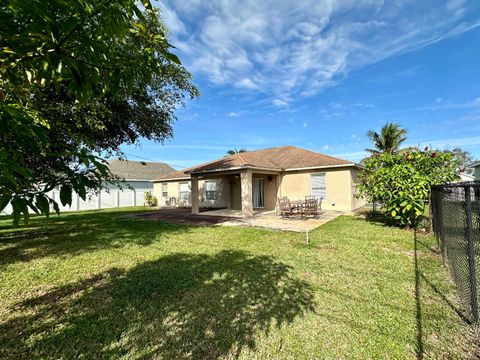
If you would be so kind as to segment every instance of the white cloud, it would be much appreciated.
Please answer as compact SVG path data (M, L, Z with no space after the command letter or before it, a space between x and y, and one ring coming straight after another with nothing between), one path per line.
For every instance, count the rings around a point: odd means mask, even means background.
M245 90L265 93L278 98L313 95L325 88L334 85L353 70L442 40L480 26L479 19L466 22L462 17L469 5L463 0L450 0L440 7L435 0L423 0L419 2L400 2L337 0L308 0L297 2L278 0L247 0L242 2L217 0L199 1L164 0L160 6L164 9L164 18L173 34L173 44L179 48L179 55L188 68L195 74L204 74L212 84L231 86Z
M308 125L306 121L304 121L303 126L303 128L307 128Z
M280 107L284 107L288 105L288 102L284 100L280 99L275 99L271 101L274 106Z
M240 115L240 113L238 112L229 112L229 117L239 117Z

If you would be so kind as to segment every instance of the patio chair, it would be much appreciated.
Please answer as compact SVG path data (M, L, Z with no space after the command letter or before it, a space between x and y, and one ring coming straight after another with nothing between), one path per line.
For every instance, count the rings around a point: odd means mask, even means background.
M292 207L290 201L287 197L283 197L278 199L278 203L280 212L280 215L283 217L281 218L286 218L290 217L293 213Z
M320 209L319 205L320 201L314 198L310 198L305 200L305 202L302 207L302 216L312 216L316 218L318 217L320 213Z

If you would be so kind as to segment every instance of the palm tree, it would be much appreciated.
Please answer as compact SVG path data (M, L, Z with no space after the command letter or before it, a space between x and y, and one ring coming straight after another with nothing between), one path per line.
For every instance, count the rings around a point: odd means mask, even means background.
M400 145L406 140L406 135L408 131L404 129L399 125L395 123L387 123L381 129L380 133L370 130L368 131L367 135L370 139L374 145L374 149L367 149L365 150L373 154L384 153L394 153L399 150Z
M226 156L229 156L234 155L238 153L243 153L248 151L244 148L237 149L235 148L235 149L231 150L233 149L227 151Z

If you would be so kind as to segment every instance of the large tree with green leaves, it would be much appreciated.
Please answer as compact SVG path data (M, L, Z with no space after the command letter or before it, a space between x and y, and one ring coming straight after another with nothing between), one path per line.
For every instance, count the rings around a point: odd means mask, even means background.
M370 202L380 203L386 211L387 216L393 224L409 227L416 227L425 214L426 206L429 200L432 185L450 182L458 179L459 163L452 153L426 149L422 150L411 148L395 153L379 153L365 159L363 165L365 169L359 176L361 181L357 188L359 196L363 196Z
M191 76L173 53L158 11L153 8L148 0L141 3L133 0L83 0L71 1L45 0L7 0L0 7L0 211L11 201L15 223L19 220L22 213L28 218L28 209L47 214L52 206L58 212L58 204L46 194L52 189L59 186L62 205L70 205L74 190L84 199L90 191L98 190L105 181L114 181L102 159L112 155L121 155L120 148L121 143L136 143L140 137L161 141L171 136L176 107L183 105L185 98L198 96L198 91L191 81Z
M380 133L372 130L368 131L367 134L368 138L372 141L374 148L365 149L369 152L373 154L378 153L393 153L399 150L401 145L406 139L407 130L402 128L401 126L395 123L387 123L381 129Z
M458 147L457 147L450 150L445 150L445 152L450 153L455 157L458 162L460 166L460 169L462 172L471 173L473 172L473 169L469 168L470 164L474 162L474 159L471 153L462 149Z

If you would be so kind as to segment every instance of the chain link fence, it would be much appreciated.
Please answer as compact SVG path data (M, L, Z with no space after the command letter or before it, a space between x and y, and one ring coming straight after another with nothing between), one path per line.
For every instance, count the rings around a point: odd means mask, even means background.
M452 274L455 283L459 290L460 297L466 312L466 317L474 324L478 325L479 321L480 257L480 182L466 182L432 186L432 205L433 227L445 262Z

